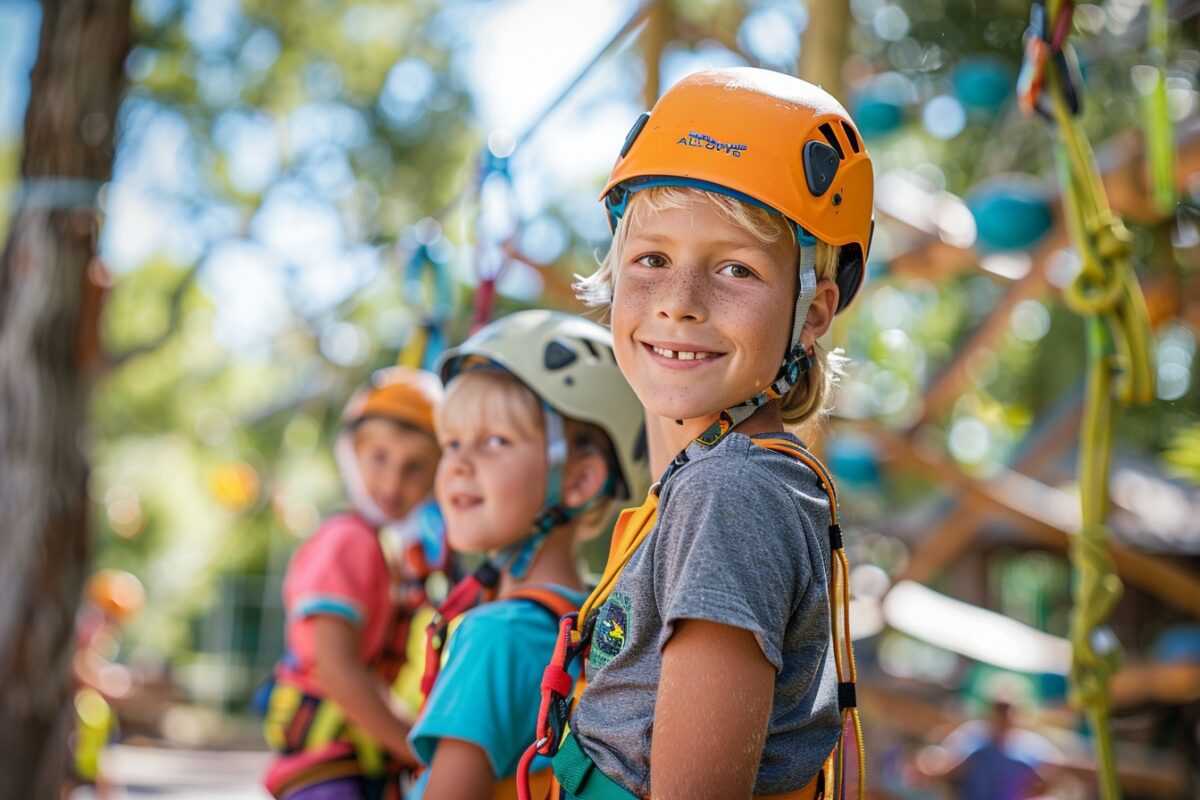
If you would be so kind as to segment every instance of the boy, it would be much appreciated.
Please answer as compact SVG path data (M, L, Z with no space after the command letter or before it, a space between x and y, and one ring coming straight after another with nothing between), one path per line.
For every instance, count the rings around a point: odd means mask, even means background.
M828 758L840 736L839 706L852 706L853 661L845 671L840 643L830 638L830 609L845 588L835 497L826 471L784 427L813 418L823 409L831 370L815 344L860 285L872 227L872 167L851 119L830 95L804 81L760 69L697 72L670 89L631 129L603 196L615 236L601 269L576 287L588 303L609 307L616 359L674 459L645 505L620 522L605 578L579 612L588 681L553 763L565 797L735 798L757 796L822 797ZM553 726L543 726L538 735L552 739Z
M498 319L443 356L442 372L447 392L435 418L442 454L435 491L446 518L448 541L456 552L483 554L487 561L450 596L478 595L479 584L491 582L498 599L464 612L447 645L445 663L432 685L427 704L410 737L415 752L428 767L414 790L424 800L516 797L513 779L533 728L540 667L553 647L561 614L575 610L587 594L573 551L578 540L598 531L613 501L643 496L648 483L641 436L642 408L615 366L608 331L578 316L533 309ZM449 599L438 612L448 618L460 612Z
M379 372L348 403L334 453L353 509L330 518L291 557L284 583L287 654L277 669L265 729L270 745L280 753L264 780L273 795L290 800L369 800L399 796L398 770L417 765L406 742L412 720L392 702L390 687L402 662L411 616L424 599L421 591L412 591L418 578L404 559L387 553L379 537L385 526L409 529L431 495L440 452L433 431L433 410L442 393L439 380L431 373L401 366Z

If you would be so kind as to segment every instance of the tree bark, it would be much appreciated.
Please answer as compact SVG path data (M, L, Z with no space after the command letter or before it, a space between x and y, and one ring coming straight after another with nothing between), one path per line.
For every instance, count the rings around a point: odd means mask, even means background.
M809 2L807 6L809 15L808 24L804 32L798 67L799 77L820 86L845 105L847 101L842 73L843 65L849 54L851 19L850 0L823 0L819 2Z
M86 276L96 257L96 211L93 190L110 177L114 147L114 125L123 83L123 64L130 45L130 0L44 0L40 42L25 122L22 168L23 190L0 261L0 798L57 798L64 777L71 704L70 664L75 613L88 564L85 428L89 382L85 362L95 332L80 327L95 322L87 307L95 301Z
M638 45L644 66L643 103L645 110L651 110L662 92L661 79L661 64L663 52L666 46L670 42L675 31L674 11L669 0L658 0L648 12L646 24L638 39Z

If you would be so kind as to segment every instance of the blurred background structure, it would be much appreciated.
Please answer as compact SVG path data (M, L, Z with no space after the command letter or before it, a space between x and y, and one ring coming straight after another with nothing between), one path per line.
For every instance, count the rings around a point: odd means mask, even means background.
M138 0L128 3L9 0L0 9L0 359L0 785L44 788L57 769L77 601L87 576L101 567L137 575L147 600L110 646L107 694L126 741L257 748L250 698L281 652L280 578L290 552L341 499L329 445L343 398L373 367L426 362L484 318L536 304L582 312L569 289L573 274L591 271L608 235L596 194L630 123L672 82L698 67L752 64L783 70L825 85L849 107L877 167L877 225L864 295L829 336L851 359L830 423L805 434L822 451L842 490L873 797L954 796L943 768L966 734L944 738L1004 696L1015 722L1046 743L1036 753L1053 797L1089 798L1097 778L1093 726L1068 702L1072 593L1068 548L1081 531L1078 470L1088 327L1062 300L1081 263L1064 223L1053 125L1021 113L1015 92L1030 12L1028 0L615 0L599 4L540 0ZM1111 466L1111 556L1125 590L1104 628L1124 653L1111 682L1111 730L1124 797L1194 797L1200 789L1200 196L1200 4L1189 0L1101 0L1069 5L1084 95L1081 125L1093 145L1109 202L1130 228L1130 252L1153 328L1153 402L1119 414Z

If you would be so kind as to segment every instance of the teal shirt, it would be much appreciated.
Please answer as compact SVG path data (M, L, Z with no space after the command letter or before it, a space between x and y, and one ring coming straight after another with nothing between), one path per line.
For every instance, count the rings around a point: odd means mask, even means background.
M408 739L419 760L430 766L440 739L447 737L471 742L486 752L497 782L515 774L521 756L535 736L542 674L553 653L557 632L557 621L546 607L526 598L491 602L467 612L449 639L444 664L423 711ZM586 594L555 586L550 588L580 606L586 598ZM408 797L421 799L430 772L426 769ZM533 764L533 772L549 767L549 760L540 758ZM577 663L572 670L573 677L578 671Z

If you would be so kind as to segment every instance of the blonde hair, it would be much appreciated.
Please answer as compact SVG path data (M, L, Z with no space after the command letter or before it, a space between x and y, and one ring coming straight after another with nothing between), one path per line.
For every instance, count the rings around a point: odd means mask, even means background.
M705 200L726 220L749 231L763 244L773 244L785 237L796 244L794 226L781 215L722 194L690 187L660 186L638 191L630 198L626 212L619 222L610 248L595 272L587 277L578 276L573 288L580 300L592 307L607 308L611 305L621 256L633 225L642 225L649 215L672 209L686 209L698 198ZM785 425L796 427L814 417L818 418L828 412L825 404L845 359L815 346L811 367L799 377L797 384L780 400L780 411ZM815 272L819 280L835 280L842 248L817 240ZM790 333L791 316L786 321Z
M497 418L510 425L523 437L538 440L545 444L545 418L542 401L535 392L511 373L500 369L483 368L464 371L449 382L443 399L435 409L434 425L440 439L448 419L464 423L469 433L477 432L488 418ZM617 457L609 437L599 427L563 415L568 463L588 455L599 455L604 459L610 476L615 479L619 472ZM600 531L600 527L609 514L613 499L611 492L578 518L580 522L576 538L587 538Z

